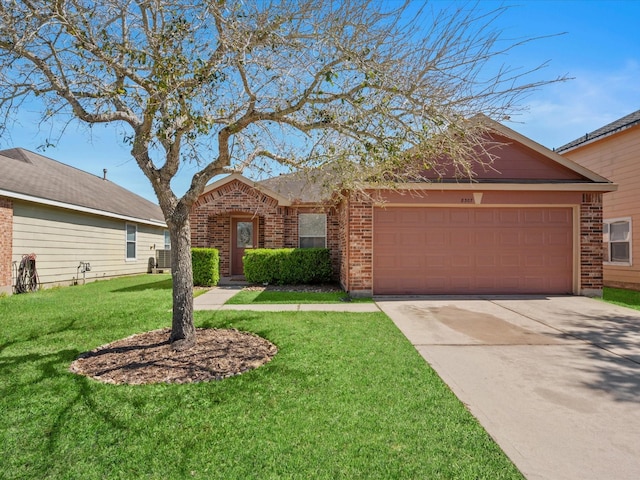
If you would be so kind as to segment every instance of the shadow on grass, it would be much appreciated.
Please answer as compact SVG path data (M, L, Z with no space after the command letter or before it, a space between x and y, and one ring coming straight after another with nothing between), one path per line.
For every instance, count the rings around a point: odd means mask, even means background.
M120 293L139 292L147 290L172 290L172 278L162 280L158 281L151 281L147 283L111 290L115 293Z

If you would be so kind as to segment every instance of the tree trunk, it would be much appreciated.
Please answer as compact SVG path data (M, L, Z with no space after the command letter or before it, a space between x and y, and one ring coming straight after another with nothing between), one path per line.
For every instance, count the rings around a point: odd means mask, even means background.
M183 216L177 221L170 222L169 226L171 239L171 267L173 282L173 306L172 327L169 341L174 350L187 350L196 344L196 333L193 318L193 281L191 251L191 238L188 214Z

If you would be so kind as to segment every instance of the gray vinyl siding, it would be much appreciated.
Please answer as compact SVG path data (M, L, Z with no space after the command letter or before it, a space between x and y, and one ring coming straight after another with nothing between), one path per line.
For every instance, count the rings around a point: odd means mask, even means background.
M164 228L128 221L87 214L64 209L39 205L15 200L14 205L13 240L13 262L19 262L24 254L36 253L36 265L40 281L44 285L72 285L78 276L82 279L82 273L78 274L79 262L89 262L92 270L86 273L86 281L125 275L147 273L150 257L155 257L155 249L164 248ZM136 248L136 259L126 259L126 223L137 225Z

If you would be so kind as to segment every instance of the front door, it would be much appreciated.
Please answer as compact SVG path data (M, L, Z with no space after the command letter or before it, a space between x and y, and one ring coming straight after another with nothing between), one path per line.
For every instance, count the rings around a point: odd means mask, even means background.
M246 248L253 248L257 247L257 233L258 227L257 219L243 218L234 218L232 221L232 246L231 271L232 275L244 275L242 258Z

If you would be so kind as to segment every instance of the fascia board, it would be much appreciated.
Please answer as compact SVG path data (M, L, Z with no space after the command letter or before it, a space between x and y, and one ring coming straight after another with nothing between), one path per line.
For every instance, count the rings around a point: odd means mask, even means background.
M619 185L612 183L547 183L525 184L510 183L506 184L476 183L407 183L391 188L382 186L378 187L368 187L367 190L410 190L421 191L425 190L440 191L517 191L563 191L604 192L602 193L617 191Z
M4 196L9 198L65 209L94 215L122 220L159 227L167 228L165 220L146 219L114 213L67 203L33 196L15 192L0 189L0 196Z

